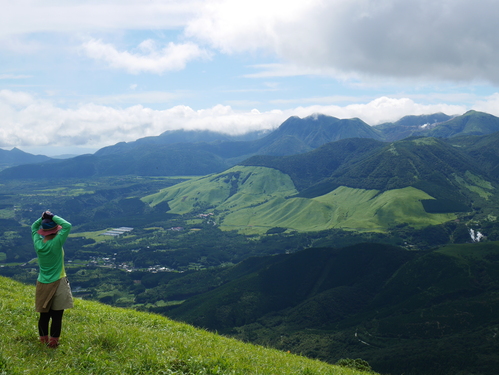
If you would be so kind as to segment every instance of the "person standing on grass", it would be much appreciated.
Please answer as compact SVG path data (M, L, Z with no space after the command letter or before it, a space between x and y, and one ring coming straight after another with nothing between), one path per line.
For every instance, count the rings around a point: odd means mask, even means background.
M64 253L63 246L70 232L72 225L62 218L53 214L49 211L45 211L31 226L34 247L38 257L39 273L36 286L35 305L36 311L40 313L38 324L40 342L47 345L51 348L55 348L59 345L59 341L62 325L63 310L73 307L73 300L69 283L64 266ZM50 320L52 320L51 324L49 329Z

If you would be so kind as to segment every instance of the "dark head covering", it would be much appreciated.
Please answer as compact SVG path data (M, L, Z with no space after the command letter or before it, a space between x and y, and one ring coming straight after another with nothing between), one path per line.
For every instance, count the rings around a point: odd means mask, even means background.
M40 227L37 233L43 236L45 236L57 233L62 227L54 222L52 219L43 219Z

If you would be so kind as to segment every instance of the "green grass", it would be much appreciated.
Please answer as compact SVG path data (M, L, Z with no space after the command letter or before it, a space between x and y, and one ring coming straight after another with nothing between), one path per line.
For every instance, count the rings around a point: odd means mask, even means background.
M91 239L97 242L107 241L112 240L116 240L116 237L112 236L102 235L104 233L108 231L114 229L112 228L108 228L106 229L97 231L72 233L68 236L71 237L83 237L89 239ZM125 237L129 238L134 236L127 233L120 235L121 238Z
M15 216L14 210L12 209L0 209L0 219L13 219Z
M359 371L327 364L294 354L244 343L173 321L161 316L113 307L89 301L75 299L75 308L65 312L61 344L57 349L49 349L38 342L36 326L38 314L34 312L33 304L34 288L0 276L0 311L2 318L2 329L0 333L0 374L137 374L242 374L345 375L364 374Z
M182 214L190 212L196 208L204 206L224 210L261 204L275 196L289 196L297 193L291 178L287 175L274 169L261 167L250 167L236 166L223 173L202 177L196 180L187 181L165 189L158 193L145 197L143 201L153 206L164 201L169 202L171 213ZM236 186L238 191L233 191Z
M66 187L52 187L48 189L41 189L37 191L37 194L44 194L53 195L55 192L59 195L78 196L78 195L95 193L93 192L95 191L88 190L84 188Z
M455 180L462 186L472 192L476 193L482 198L488 200L493 194L491 192L494 188L490 182L484 180L468 171L466 171L465 175L468 181L456 175L454 175Z
M389 190L380 194L378 190L369 190L340 187L329 193L315 198L288 198L298 194L289 176L272 168L236 166L225 172L182 183L163 190L158 193L142 199L153 206L167 200L171 209L170 213L183 214L205 208L205 212L218 212L214 218L223 230L236 230L248 234L261 234L274 227L280 227L298 231L320 231L334 228L350 230L382 232L399 224L406 223L415 228L440 224L456 218L454 213L434 214L425 212L421 200L434 199L422 191L413 187Z
M255 228L264 227L268 229L275 226L289 228L300 231L313 231L334 228L362 231L383 231L390 227L403 223L407 223L416 228L443 223L455 218L455 214L428 214L424 210L420 200L432 198L420 190L411 187L407 188L390 190L378 195L378 191L374 190L355 189L346 187L340 187L330 193L313 199L300 198L282 199L274 199L258 207L238 210L226 216L223 222L223 226L247 226Z

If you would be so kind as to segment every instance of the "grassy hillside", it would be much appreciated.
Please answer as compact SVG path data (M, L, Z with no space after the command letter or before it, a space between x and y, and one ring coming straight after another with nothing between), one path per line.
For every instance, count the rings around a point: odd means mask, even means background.
M258 167L251 168L236 166L222 173L206 176L190 182L181 183L169 189L165 189L158 193L144 198L143 200L153 206L164 201L168 201L172 213L183 214L199 208L224 210L230 208L252 206L261 204L276 196L281 197L292 195L297 193L291 180L287 175L273 169Z
M399 267L415 256L415 254L393 246L374 244L360 244L340 249L322 248L313 248L287 255L265 257L260 263L260 267L256 268L252 259L243 262L233 269L249 269L247 273L231 275L231 280L210 291L204 293L168 310L167 314L194 324L212 329L222 330L253 323L266 314L285 311L287 321L293 321L296 329L317 328L331 325L345 317L362 309ZM298 315L293 309L306 302L315 298L322 296L321 308L302 309Z
M326 364L289 353L243 343L185 325L156 315L115 308L93 302L76 300L75 308L66 312L60 347L55 350L47 348L38 343L36 328L37 315L33 309L34 288L0 277L0 310L3 328L0 332L0 374L7 374L131 374L289 374L346 375L363 374L363 372Z
M33 155L22 151L14 147L11 151L0 149L0 170L13 166L32 163L38 163L50 160L50 158L46 156L40 155Z
M394 142L382 149L374 152L354 163L345 166L334 173L332 177L337 183L352 187L369 188L384 190L400 188L425 183L432 183L437 185L448 194L459 194L454 175L463 178L467 171L480 175L484 173L475 161L459 149L451 146L444 141L434 138L413 138L405 140Z
M380 194L377 190L354 189L342 186L327 194L312 199L302 198L277 199L269 201L256 208L252 207L243 208L224 217L221 227L232 228L283 227L301 231L315 231L336 228L361 231L383 231L390 227L405 223L417 228L439 224L454 219L456 214L430 214L425 211L420 200L433 198L420 190L411 187L386 191Z
M429 225L442 223L454 219L456 214L430 214L424 210L421 200L433 199L429 195L415 188L394 189L381 193L377 190L354 189L346 187L340 187L327 194L313 198L292 197L298 193L288 175L271 168L236 166L223 173L209 176L179 184L163 190L159 193L145 197L144 201L154 206L164 201L168 202L171 213L182 214L197 210L216 213L215 218L222 229L231 230L235 229L248 233L262 233L274 227L282 227L300 231L316 231L335 228L364 231L382 231L399 224L406 223L417 228Z
M290 176L297 189L300 191L321 181L329 177L339 168L343 165L353 160L363 157L376 150L385 147L386 143L367 138L349 138L326 144L309 153L282 157L275 157L264 155L260 155L252 157L240 163L240 165L251 166L261 166L276 169Z
M295 137L311 148L316 148L326 143L347 138L365 138L382 139L381 133L375 128L368 125L358 118L348 119L340 119L330 116L317 114L303 118L295 116L289 118L275 131L263 139L267 143L272 143L284 135Z
M499 150L497 146L499 139L499 132L498 132L484 136L463 136L450 139L449 142L454 145L461 148L482 166L482 167L491 177L498 178L499 176Z
M499 118L495 116L485 113L472 110L460 116L455 117L447 121L442 123L425 133L426 136L444 138L448 138L460 135L480 135L493 133L499 131Z
M291 346L306 355L333 362L345 355L366 359L380 373L415 375L497 374L499 338L499 242L452 245L425 252L408 251L390 246L366 243L340 249L314 248L291 254L268 257L255 262L243 262L236 267L248 269L249 273L233 272L233 277L216 288L188 299L183 304L164 310L167 315L204 327L217 330L254 343L264 343L283 350Z
M439 123L450 120L452 117L442 113L435 113L437 114L415 116L413 115L405 116L399 120L393 123L386 123L375 126L383 135L384 140L389 141L394 141L406 138L417 134L423 132L428 126L432 127Z
M384 231L399 225L407 225L416 229L444 223L457 218L459 213L478 212L482 207L485 216L497 209L496 179L488 173L486 163L479 164L461 147L456 147L436 138L413 138L387 144L370 139L347 139L325 145L309 153L285 157L257 156L220 174L213 175L165 189L160 193L144 198L144 202L154 206L162 202L168 202L172 213L182 214L192 212L213 212L217 223L224 230L234 229L248 234L263 233L275 227L298 231L320 231L334 228L361 231Z

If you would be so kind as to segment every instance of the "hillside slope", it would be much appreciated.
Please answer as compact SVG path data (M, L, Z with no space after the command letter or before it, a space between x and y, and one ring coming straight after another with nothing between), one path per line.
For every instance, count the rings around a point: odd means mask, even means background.
M34 288L0 277L0 310L3 328L0 332L0 373L6 374L112 374L272 374L360 375L364 372L327 364L284 352L247 344L210 333L155 315L116 308L89 301L76 300L75 308L66 312L60 348L54 350L42 346L38 341L36 326L37 316L33 309Z
M268 155L290 155L307 152L329 142L351 137L381 139L381 135L375 129L358 119L338 119L334 117L322 115L316 115L303 118L293 117L287 120L276 130L259 138L254 134L247 137L234 137L207 131L182 131L166 132L159 136L143 138L129 143L122 142L103 148L92 155L88 155L36 165L25 165L0 172L1 179L23 179L44 178L49 170L52 178L69 178L73 177L84 178L102 176L134 175L145 176L201 175L220 172L251 156L259 154Z
M495 116L482 112L471 110L460 116L457 116L434 127L424 131L422 135L427 136L443 138L449 138L461 135L484 135L493 133L499 131L499 118Z
M15 166L26 164L39 163L51 160L49 157L41 155L35 155L24 152L14 147L11 151L0 149L0 170L10 167Z
M209 131L168 131L158 136L144 138L128 143L122 142L98 150L95 154L64 160L58 160L36 165L15 166L5 171L0 171L0 177L6 179L44 178L49 170L53 178L87 177L128 175L153 176L198 175L220 172L255 155L282 156L300 154L311 151L325 144L345 139L357 138L384 141L395 141L413 135L446 138L462 135L483 135L499 131L499 118L485 113L471 111L461 116L451 117L443 114L439 114L405 117L395 123L370 126L357 118L343 119L317 114L301 118L294 116L287 119L278 128L271 132L255 133L237 137ZM0 152L0 169L2 156Z
M405 116L399 120L393 123L383 123L374 127L383 134L383 139L390 142L403 139L412 136L419 134L429 127L431 128L436 126L440 123L450 120L453 117L442 113L435 113L437 114L414 116Z
M448 140L449 143L460 148L481 166L482 169L493 178L499 178L499 149L497 146L499 143L499 131L488 135L478 136L466 136L456 137Z
M339 168L353 160L360 159L373 151L381 149L386 146L386 143L368 138L349 138L333 142L328 143L308 153L281 157L261 155L252 157L238 164L240 165L251 166L262 166L276 169L290 176L299 191L316 184L331 176Z
M282 349L290 346L308 355L333 362L346 353L365 359L378 371L383 373L417 375L496 374L499 363L497 352L499 325L499 242L477 244L449 245L430 252L412 252L386 245L374 244L361 244L340 249L325 248L304 250L296 253L264 258L259 269L254 269L254 262L248 262L253 272L237 275L216 288L189 299L181 305L165 310L165 314L203 327L214 329L255 343L267 343ZM243 262L236 267L245 267Z
M412 116L406 116L394 123L381 124L375 127L383 136L384 141L394 141L403 139L413 136L418 136L444 138L449 138L467 135L487 135L499 131L499 118L495 116L485 113L472 110L460 116L450 116L440 113L430 115Z
M409 186L438 185L441 191L445 191L446 196L457 194L462 190L462 179L468 183L477 185L471 181L474 179L465 176L470 173L475 175L485 183L490 188L484 188L482 194L487 196L493 188L490 184L489 178L477 163L460 149L451 146L445 142L436 138L410 138L405 140L394 142L369 155L336 171L331 177L335 183L352 187L372 188L382 190L401 188Z
M361 231L385 231L392 227L403 224L416 228L440 224L457 218L459 213L478 212L483 207L483 215L493 214L497 207L497 179L486 171L486 163L478 164L464 148L456 147L438 138L412 138L387 144L370 139L356 139L342 140L325 145L309 153L284 157L256 156L224 172L192 180L163 190L159 193L143 198L144 202L154 206L162 202L167 202L173 214L182 214L195 212L214 213L218 224L223 229L234 229L248 233L261 233L275 227L286 228L299 231L317 231L334 228Z
M395 189L383 192L377 190L355 189L341 186L324 195L310 198L296 196L298 192L289 176L272 168L243 166L236 166L222 173L208 176L184 182L142 199L152 207L167 201L170 208L169 213L180 214L191 212L215 213L214 217L221 229L228 230L234 229L248 233L262 233L274 227L282 227L300 231L315 231L333 228L342 228L363 231L382 231L389 227L404 223L417 227L443 223L455 218L454 213L427 213L420 201L433 199L429 194L415 188Z

